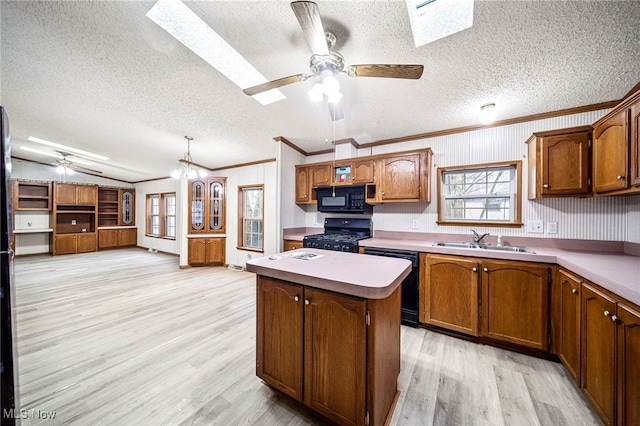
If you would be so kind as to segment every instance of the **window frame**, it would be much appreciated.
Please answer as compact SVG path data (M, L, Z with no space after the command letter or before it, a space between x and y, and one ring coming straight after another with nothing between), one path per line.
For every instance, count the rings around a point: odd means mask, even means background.
M153 238L158 238L171 240L175 240L176 236L166 236L166 221L167 217L171 216L175 218L175 233L177 233L177 197L175 192L166 192L164 193L152 193L146 194L146 209L145 213L146 217L146 223L145 236ZM152 215L151 211L153 199L157 199L159 204L158 209L158 219L159 233L156 234L152 233L152 218L157 215ZM176 210L176 214L172 215L167 215L165 210L166 198L173 197L176 203L175 210Z
M437 169L437 200L438 218L436 222L438 225L457 226L481 226L504 227L522 227L522 194L523 190L522 173L522 160L487 163L458 166L441 167ZM500 167L515 167L515 180L514 184L515 192L514 196L513 215L513 221L479 220L453 220L444 218L444 206L442 193L443 179L444 172L465 172L465 173Z
M264 184L256 184L252 185L246 185L238 186L238 200L237 221L238 227L237 240L237 244L236 248L239 250L263 253L265 244L264 212L265 208L264 204L265 200L264 193ZM244 246L244 200L244 191L248 189L257 189L261 190L262 202L261 214L260 219L262 223L262 247L260 248L248 247Z

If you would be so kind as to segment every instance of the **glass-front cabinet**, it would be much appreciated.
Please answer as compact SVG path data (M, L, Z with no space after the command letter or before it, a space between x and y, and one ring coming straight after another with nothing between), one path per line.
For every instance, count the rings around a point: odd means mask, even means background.
M121 225L127 226L130 225L134 225L134 192L131 190L122 190L121 195Z
M225 198L226 178L213 177L206 179L198 179L190 180L188 184L189 192L189 234L212 233L225 233Z

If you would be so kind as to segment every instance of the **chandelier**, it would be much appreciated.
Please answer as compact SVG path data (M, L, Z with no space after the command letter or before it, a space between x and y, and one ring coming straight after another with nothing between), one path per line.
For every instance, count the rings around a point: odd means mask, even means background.
M190 144L194 137L184 136L187 141L187 152L183 155L183 159L179 160L179 163L175 170L171 173L171 177L178 179L182 177L189 179L194 179L199 176L199 177L203 178L207 176L207 172L203 169L196 166L193 162L190 152Z

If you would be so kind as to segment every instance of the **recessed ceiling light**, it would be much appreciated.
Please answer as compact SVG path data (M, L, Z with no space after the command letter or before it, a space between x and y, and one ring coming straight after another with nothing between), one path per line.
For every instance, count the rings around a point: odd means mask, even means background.
M64 159L65 157L58 153L53 153L42 151L35 149L23 146L21 146L20 149L23 150L43 155L51 157L58 159ZM92 165L92 163L86 161L81 159L75 158L77 157L66 156L66 158L71 160L75 163L85 165Z
M158 0L156 4L150 9L146 16L195 53L243 90L269 81L220 36L192 11L179 0ZM266 105L286 98L279 90L275 89L252 96L261 104Z
M495 103L489 103L482 106L481 109L479 119L481 123L486 124L492 123L496 119L496 114Z
M35 137L30 136L27 140L34 142L53 147L57 148L66 152L70 152L104 161L109 160L109 157L104 156L92 153L64 145L52 142L42 139Z

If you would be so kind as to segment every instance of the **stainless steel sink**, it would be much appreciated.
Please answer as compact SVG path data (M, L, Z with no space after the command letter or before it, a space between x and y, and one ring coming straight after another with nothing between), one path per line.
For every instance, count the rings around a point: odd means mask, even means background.
M487 244L468 243L456 242L436 242L432 246L455 248L465 248L480 249L496 251L502 251L535 254L535 252L528 248L520 246L499 246Z

